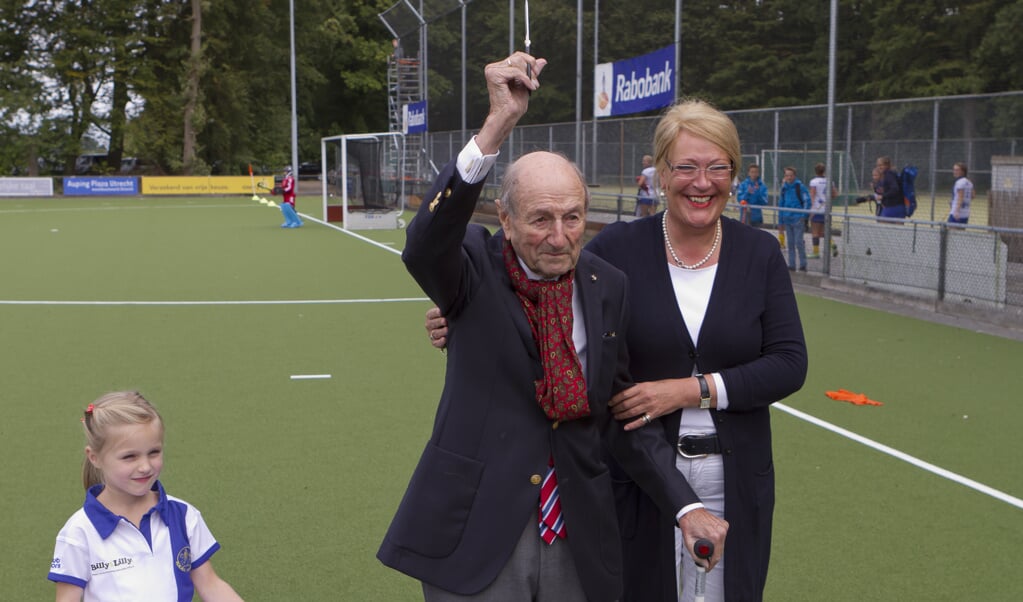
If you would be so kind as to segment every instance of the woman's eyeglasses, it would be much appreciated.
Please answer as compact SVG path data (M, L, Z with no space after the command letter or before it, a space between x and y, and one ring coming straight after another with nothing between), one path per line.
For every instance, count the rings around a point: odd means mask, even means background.
M691 180L696 178L699 172L704 172L708 179L717 180L729 179L733 170L731 164L714 164L703 168L690 164L678 164L674 165L667 161L665 161L671 173L673 178L680 180Z

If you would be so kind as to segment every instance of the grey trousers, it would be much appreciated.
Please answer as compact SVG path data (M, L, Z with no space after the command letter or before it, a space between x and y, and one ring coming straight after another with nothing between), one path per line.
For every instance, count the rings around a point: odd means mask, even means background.
M422 583L425 602L587 602L567 541L558 539L548 546L540 537L537 521L534 517L527 524L509 560L493 582L483 590L473 595L460 595L446 591L426 583Z

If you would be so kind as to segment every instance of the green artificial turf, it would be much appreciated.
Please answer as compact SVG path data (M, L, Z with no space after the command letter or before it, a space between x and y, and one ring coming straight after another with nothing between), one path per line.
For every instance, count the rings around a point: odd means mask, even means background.
M164 483L170 493L196 504L223 547L212 559L217 571L248 600L421 600L419 583L381 566L374 555L430 431L444 373L444 356L428 345L421 325L428 303L395 254L405 239L402 231L361 232L387 249L310 221L299 230L281 230L279 213L246 198L180 199L0 200L0 363L0 492L0 517L5 543L0 572L4 600L52 599L54 586L45 579L57 530L81 503L81 410L109 389L138 388L160 409L167 423ZM1022 592L1015 572L1023 530L1022 510L776 410L773 425L778 491L768 600L1012 600ZM1017 497L1023 496L1020 436L1023 343L801 295L799 300L810 352L808 383L784 404ZM858 407L826 398L823 392L840 388L865 393L885 405ZM291 380L302 374L331 374L331 379ZM300 199L299 210L316 208L316 199Z

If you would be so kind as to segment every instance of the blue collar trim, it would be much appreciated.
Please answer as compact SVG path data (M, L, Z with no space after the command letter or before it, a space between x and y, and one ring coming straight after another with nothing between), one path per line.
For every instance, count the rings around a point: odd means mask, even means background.
M86 515L101 537L105 539L112 535L121 520L128 520L123 517L115 514L98 501L97 497L105 486L100 484L89 488L83 507ZM146 513L147 517L155 511L161 512L161 516L165 513L164 509L168 503L167 495L161 483L157 480L151 489L158 492L158 503Z

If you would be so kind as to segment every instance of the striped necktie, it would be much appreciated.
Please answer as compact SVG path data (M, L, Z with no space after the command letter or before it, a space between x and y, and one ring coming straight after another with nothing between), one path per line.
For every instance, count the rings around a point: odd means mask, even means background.
M540 536L548 545L553 543L558 538L566 538L566 531L561 509L560 497L557 488L557 480L553 464L553 455L549 461L549 468L543 480L541 487L539 507L539 524Z

